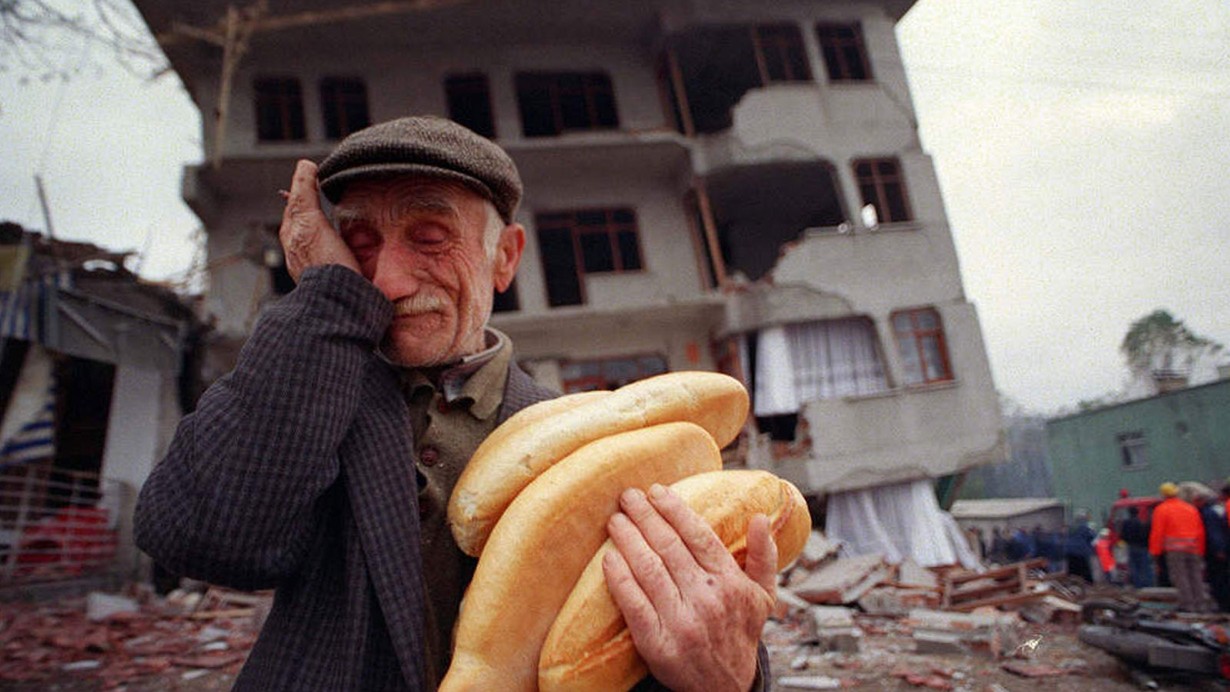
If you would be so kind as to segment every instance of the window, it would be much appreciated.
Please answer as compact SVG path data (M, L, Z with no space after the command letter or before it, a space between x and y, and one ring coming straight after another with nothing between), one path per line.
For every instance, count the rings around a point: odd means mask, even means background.
M474 73L446 77L445 86L449 115L451 119L485 137L494 138L496 134L488 80L484 74Z
M370 124L366 86L360 78L325 78L320 81L320 91L326 135L330 139L337 140L366 127Z
M887 390L888 385L874 328L870 320L865 318L847 318L793 324L763 329L749 338L749 370L753 373L754 412L757 418L796 413L805 401L871 394Z
M803 47L802 36L797 26L791 25L756 26L753 31L753 37L756 47L757 58L762 70L761 78L764 83L810 81L811 75L806 53Z
M669 38L658 73L668 82L667 104L679 130L688 135L719 132L732 125L732 111L748 91L777 83L810 82L812 76L800 29L790 24L754 25L702 25Z
M599 209L570 212L540 214L536 218L540 248L543 258L549 305L556 306L584 304L585 300L582 278L584 274L640 271L643 267L635 216L631 209Z
M892 323L904 370L904 382L908 385L914 385L948 381L953 379L942 326L938 312L933 307L896 312L892 315Z
M904 178L901 172L899 162L892 158L854 160L853 167L864 205L871 205L875 212L874 218L880 223L903 222L912 220L907 197Z
M1142 431L1120 433L1116 437L1120 450L1123 469L1138 469L1147 465L1147 452L1148 444Z
M564 393L604 389L611 390L642 379L669 371L665 359L657 355L585 361L569 361L561 364L561 376Z
M816 31L827 72L830 81L870 81L872 76L860 26L856 24L821 23L816 26Z
M565 132L618 128L618 122L612 85L608 76L601 73L519 73L516 77L516 89L524 135L528 137L551 136Z
M306 137L302 92L299 80L295 78L257 78L254 84L258 140L263 141L303 141Z

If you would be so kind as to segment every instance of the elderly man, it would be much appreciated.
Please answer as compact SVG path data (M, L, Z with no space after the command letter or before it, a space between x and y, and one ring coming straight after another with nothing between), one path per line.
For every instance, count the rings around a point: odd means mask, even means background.
M241 589L277 589L272 611L235 688L260 690L433 689L448 666L451 630L474 563L459 551L446 526L445 505L462 467L482 439L516 410L554 395L535 384L515 363L507 337L487 327L494 292L509 288L526 243L525 229L513 220L521 195L521 182L509 156L495 144L447 120L428 117L393 120L350 135L318 167L305 160L296 164L279 234L296 288L264 313L231 372L212 386L181 424L168 453L142 489L136 515L138 544L160 563L181 574ZM621 549L605 566L610 588L655 679L645 683L683 690L742 690L767 686L767 666L757 638L773 602L776 552L763 517L752 523L746 573L731 562L708 572L695 561L680 570L679 545L696 550L695 531L709 529L674 496L628 491L608 529ZM319 204L318 187L334 205L332 224Z

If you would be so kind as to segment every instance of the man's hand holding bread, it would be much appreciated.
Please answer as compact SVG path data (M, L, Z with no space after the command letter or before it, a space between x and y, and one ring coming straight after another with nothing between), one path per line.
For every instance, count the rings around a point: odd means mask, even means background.
M741 568L707 523L668 489L654 484L647 494L631 488L620 499L621 512L612 516L607 528L617 550L607 552L602 559L607 585L624 618L637 650L657 680L673 690L717 692L723 690L742 692L750 688L756 675L758 638L775 601L777 550L765 515L752 516L748 529L746 566Z
M798 555L812 529L805 502L792 484L764 471L721 470L720 448L736 438L748 413L747 393L735 379L715 373L679 372L646 379L611 392L541 403L514 416L476 451L455 489L449 507L450 524L461 548L481 558L462 606L455 635L453 662L440 689L626 690L648 673L675 690L747 690L755 682L759 634L775 600L775 574Z

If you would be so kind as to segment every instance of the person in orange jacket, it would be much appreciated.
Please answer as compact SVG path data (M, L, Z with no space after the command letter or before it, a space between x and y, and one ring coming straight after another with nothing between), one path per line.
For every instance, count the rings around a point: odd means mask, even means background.
M1179 497L1178 486L1168 481L1159 487L1160 494L1165 498L1153 511L1148 552L1159 559L1165 559L1171 582L1178 592L1179 610L1191 612L1208 612L1211 605L1205 590L1202 575L1205 534L1202 520L1196 507Z

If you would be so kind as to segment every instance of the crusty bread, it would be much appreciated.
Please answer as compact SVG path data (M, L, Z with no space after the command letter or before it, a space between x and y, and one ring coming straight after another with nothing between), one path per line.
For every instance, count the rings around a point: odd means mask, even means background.
M626 385L603 397L585 400L555 411L553 415L535 418L532 426L508 420L480 445L457 481L448 505L448 517L453 536L464 553L478 557L501 514L517 494L545 469L587 443L622 432L673 421L690 421L709 431L720 448L731 442L742 428L748 412L748 395L742 384L729 376L712 372L686 371L659 375Z
M618 608L608 592L601 563L605 552L614 548L608 539L585 568L551 628L542 648L539 666L539 689L543 692L587 690L601 691L627 690L647 674L645 665L638 655ZM727 470L696 475L674 483L671 488L707 521L741 566L745 561L747 527L751 517L757 514L767 514L778 551L778 570L782 569L798 556L811 532L811 521L804 498L794 485L766 471L748 470Z
M721 469L720 451L708 432L691 422L672 422L608 436L583 446L548 469L521 491L498 522L481 556L462 605L456 629L452 663L440 690L536 690L539 650L556 613L570 593L582 569L606 537L606 521L618 508L618 497L627 487L646 489L654 483L670 483L694 474Z

